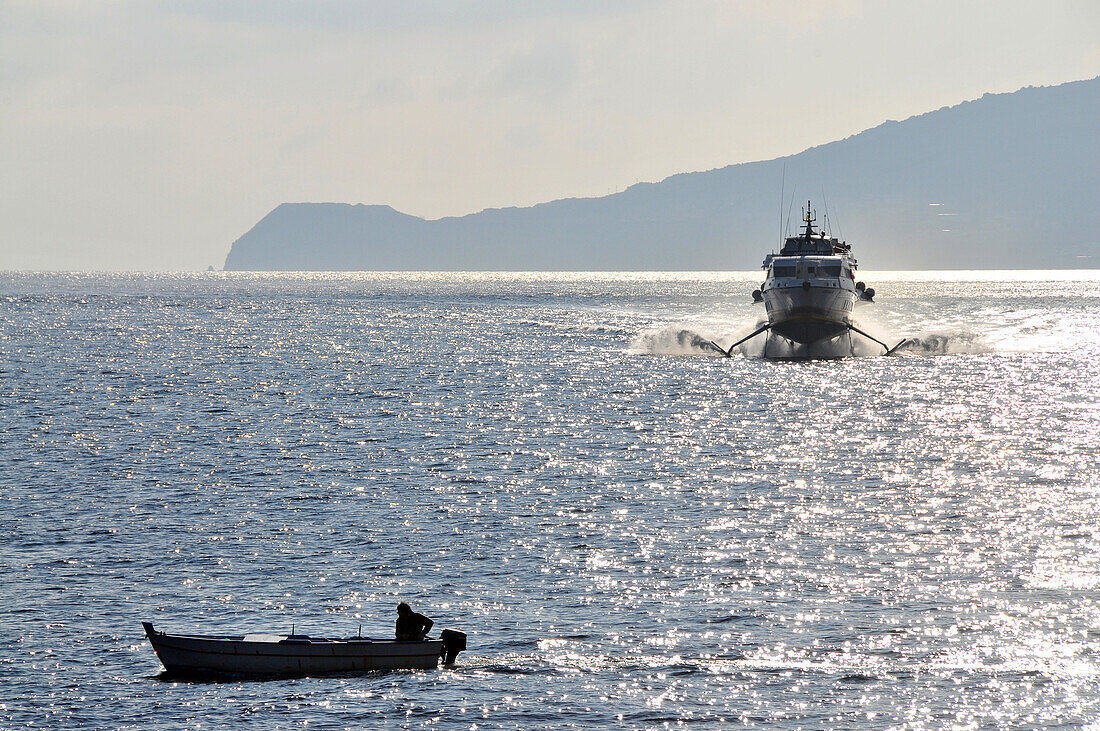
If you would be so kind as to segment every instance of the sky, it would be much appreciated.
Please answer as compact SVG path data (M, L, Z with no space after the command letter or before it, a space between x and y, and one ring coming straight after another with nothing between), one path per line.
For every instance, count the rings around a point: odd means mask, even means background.
M491 207L524 206L565 197L599 196L680 173L787 155L873 127L992 93L1100 76L1100 4L1094 0L915 0L665 1L519 0L231 1L0 0L0 270L198 270L221 267L232 243L281 202L381 203L426 218L461 215Z

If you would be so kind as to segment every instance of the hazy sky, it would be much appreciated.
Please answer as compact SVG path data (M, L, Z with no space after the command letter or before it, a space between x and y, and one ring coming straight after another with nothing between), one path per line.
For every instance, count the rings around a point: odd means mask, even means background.
M551 0L310 2L197 0L193 2L0 0L0 269L220 269L231 242L282 201L324 201L388 204L402 211L431 218L574 196L596 196L673 174L786 155L872 126L992 93L1100 75L1100 3L1095 0L873 2L856 0L711 2Z

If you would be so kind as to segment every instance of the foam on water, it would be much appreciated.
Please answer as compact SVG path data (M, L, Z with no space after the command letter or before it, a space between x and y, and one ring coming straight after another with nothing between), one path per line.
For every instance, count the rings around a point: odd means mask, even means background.
M743 324L734 335L728 335L725 328L678 325L659 327L640 333L630 343L629 352L636 354L679 356L723 357L731 344L747 336L763 325L763 321L756 321L751 325ZM772 359L832 359L852 356L865 357L885 354L882 346L856 333L817 342L808 346L791 342L779 336L763 333L735 347L733 355L752 358L762 358L766 355ZM927 343L918 338L913 340L911 349L931 353L934 344L940 342L943 354L948 352L947 336L929 335ZM866 329L862 323L854 321L859 328ZM889 345L894 346L901 339L895 339Z
M1088 341L1088 334L1080 331L1072 335L1065 331L1064 323L1053 321L1049 314L1031 316L1022 327L1014 317L1000 323L976 321L969 324L900 334L892 330L878 318L868 316L865 310L863 318L853 318L853 325L892 347L905 340L895 354L946 355L1009 352L1043 351ZM629 344L629 353L655 355L721 357L728 346L753 332L764 324L765 320L753 319L732 327L717 325L675 324L652 328L636 335ZM879 356L885 354L882 346L857 333L804 346L771 334L767 344L767 356L773 359L821 359ZM745 357L760 358L765 354L764 341L767 334L762 334L736 347L735 354Z
M686 326L673 325L654 329L637 335L630 343L629 351L636 354L721 357L725 354L716 347L713 339Z

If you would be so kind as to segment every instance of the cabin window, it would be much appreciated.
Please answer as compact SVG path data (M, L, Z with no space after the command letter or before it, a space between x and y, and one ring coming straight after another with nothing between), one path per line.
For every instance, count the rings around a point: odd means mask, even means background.
M838 263L838 265L826 265L821 267L821 274L824 276L839 277L841 274L841 267Z
M777 265L773 267L773 277L792 277L796 276L794 266L781 266Z

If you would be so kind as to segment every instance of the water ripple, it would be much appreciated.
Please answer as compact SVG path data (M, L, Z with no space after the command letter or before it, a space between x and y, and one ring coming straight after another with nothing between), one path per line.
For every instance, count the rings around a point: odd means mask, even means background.
M5 539L0 586L2 725L189 728L194 726L615 727L680 725L821 728L1083 725L1097 720L1100 665L1100 480L1100 280L1093 273L885 275L875 278L879 303L858 315L870 333L916 339L900 356L792 363L710 357L699 342L747 333L758 315L747 298L756 274L723 275L51 275L0 274L0 533ZM297 630L317 634L388 634L400 598L471 635L471 647L453 670L208 684L163 681L139 621L187 631Z

